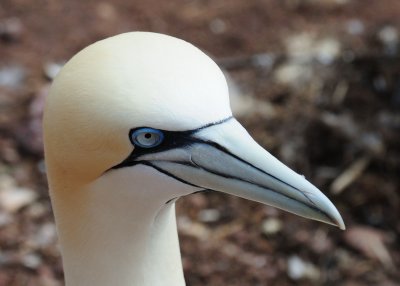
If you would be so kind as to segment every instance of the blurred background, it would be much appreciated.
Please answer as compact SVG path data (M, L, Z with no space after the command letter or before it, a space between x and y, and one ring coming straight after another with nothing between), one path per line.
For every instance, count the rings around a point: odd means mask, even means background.
M229 0L112 1L48 0L0 0L0 285L63 285L62 267L57 246L55 229L46 183L41 134L41 114L50 83L64 63L74 54L90 43L118 33L141 30L161 32L187 40L211 55L226 72L232 95L232 106L237 117L257 140L274 155L318 186L337 206L347 225L346 231L291 215L266 206L217 193L201 193L182 198L178 203L178 219L185 276L189 286L204 285L400 285L400 53L400 0Z

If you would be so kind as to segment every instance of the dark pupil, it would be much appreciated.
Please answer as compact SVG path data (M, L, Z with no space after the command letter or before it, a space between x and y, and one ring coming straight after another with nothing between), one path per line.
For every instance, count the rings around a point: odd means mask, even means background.
M152 135L150 134L152 133L147 133L143 136L147 139L150 139Z

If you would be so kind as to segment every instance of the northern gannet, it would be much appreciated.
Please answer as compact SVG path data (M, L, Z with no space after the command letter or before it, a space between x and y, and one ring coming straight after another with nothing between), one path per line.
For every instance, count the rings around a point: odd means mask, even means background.
M67 285L74 286L132 285L145 286L174 286L185 285L181 262L175 214L175 202L177 198L206 189L219 191L267 204L302 216L344 228L343 220L335 207L316 187L287 167L257 144L231 114L227 84L222 71L208 56L192 45L182 40L161 34L144 32L130 32L94 43L77 54L65 65L53 83L46 104L44 118L45 155L51 199L54 210Z

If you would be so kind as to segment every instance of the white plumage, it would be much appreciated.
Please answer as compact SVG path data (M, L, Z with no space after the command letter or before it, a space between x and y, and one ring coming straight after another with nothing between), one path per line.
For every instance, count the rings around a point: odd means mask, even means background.
M110 285L171 286L184 285L175 218L175 199L202 189L221 191L278 207L305 217L344 227L342 218L330 201L308 181L285 166L257 144L231 115L227 85L223 74L214 62L198 49L186 42L169 36L153 33L135 32L120 35L95 43L79 53L68 62L54 81L46 106L44 120L46 160L50 190L59 235L67 285Z

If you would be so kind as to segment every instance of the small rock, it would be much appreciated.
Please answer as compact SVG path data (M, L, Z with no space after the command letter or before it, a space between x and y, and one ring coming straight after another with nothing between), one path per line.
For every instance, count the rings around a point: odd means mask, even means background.
M332 38L326 38L316 42L314 49L315 56L316 58L321 64L328 65L332 64L340 54L341 49L340 44L336 39Z
M203 209L205 210L201 210L198 215L198 219L203 222L215 222L219 220L220 218L220 214L219 210L215 209Z
M36 254L32 253L28 253L21 258L21 263L26 267L32 269L37 269L42 263L42 259Z
M0 206L5 210L10 213L14 213L23 207L30 204L37 198L37 194L32 190L27 188L14 186L14 187L6 189L0 190Z
M378 38L382 43L384 47L386 52L390 55L394 55L397 53L399 41L399 36L398 32L396 28L392 26L385 26L385 27L381 29L378 33Z
M378 34L379 39L385 44L390 44L397 43L399 40L399 36L396 28L392 26L386 26L380 30Z
M262 232L268 236L271 235L273 235L281 231L282 227L282 221L276 218L269 218L265 220L264 220L262 224Z
M289 277L294 280L306 279L314 281L318 280L320 276L320 273L318 269L312 263L306 262L299 257L295 255L289 257L287 265L287 272Z
M177 225L180 232L185 235L191 236L203 241L209 239L210 235L210 230L204 224L193 222L189 217L185 216L178 216L177 221Z
M225 32L226 30L226 23L221 19L217 18L215 19L214 19L210 22L209 27L212 33L217 34L221 34Z
M308 33L302 33L291 36L286 39L286 49L291 61L302 64L309 63L313 60L318 60L322 64L326 65L330 64L340 55L341 51L341 46L340 42L336 39L332 37L326 37L319 39L314 34Z
M20 87L25 79L26 74L26 70L22 67L17 65L13 65L13 66L4 67L0 69L0 87L4 87L12 89L16 89Z
M276 81L281 84L286 85L290 87L295 88L302 86L311 80L313 75L313 72L310 66L293 62L289 62L280 66L276 71L274 76Z
M63 66L63 64L51 62L46 64L45 64L43 68L45 76L49 79L52 80L55 78Z

